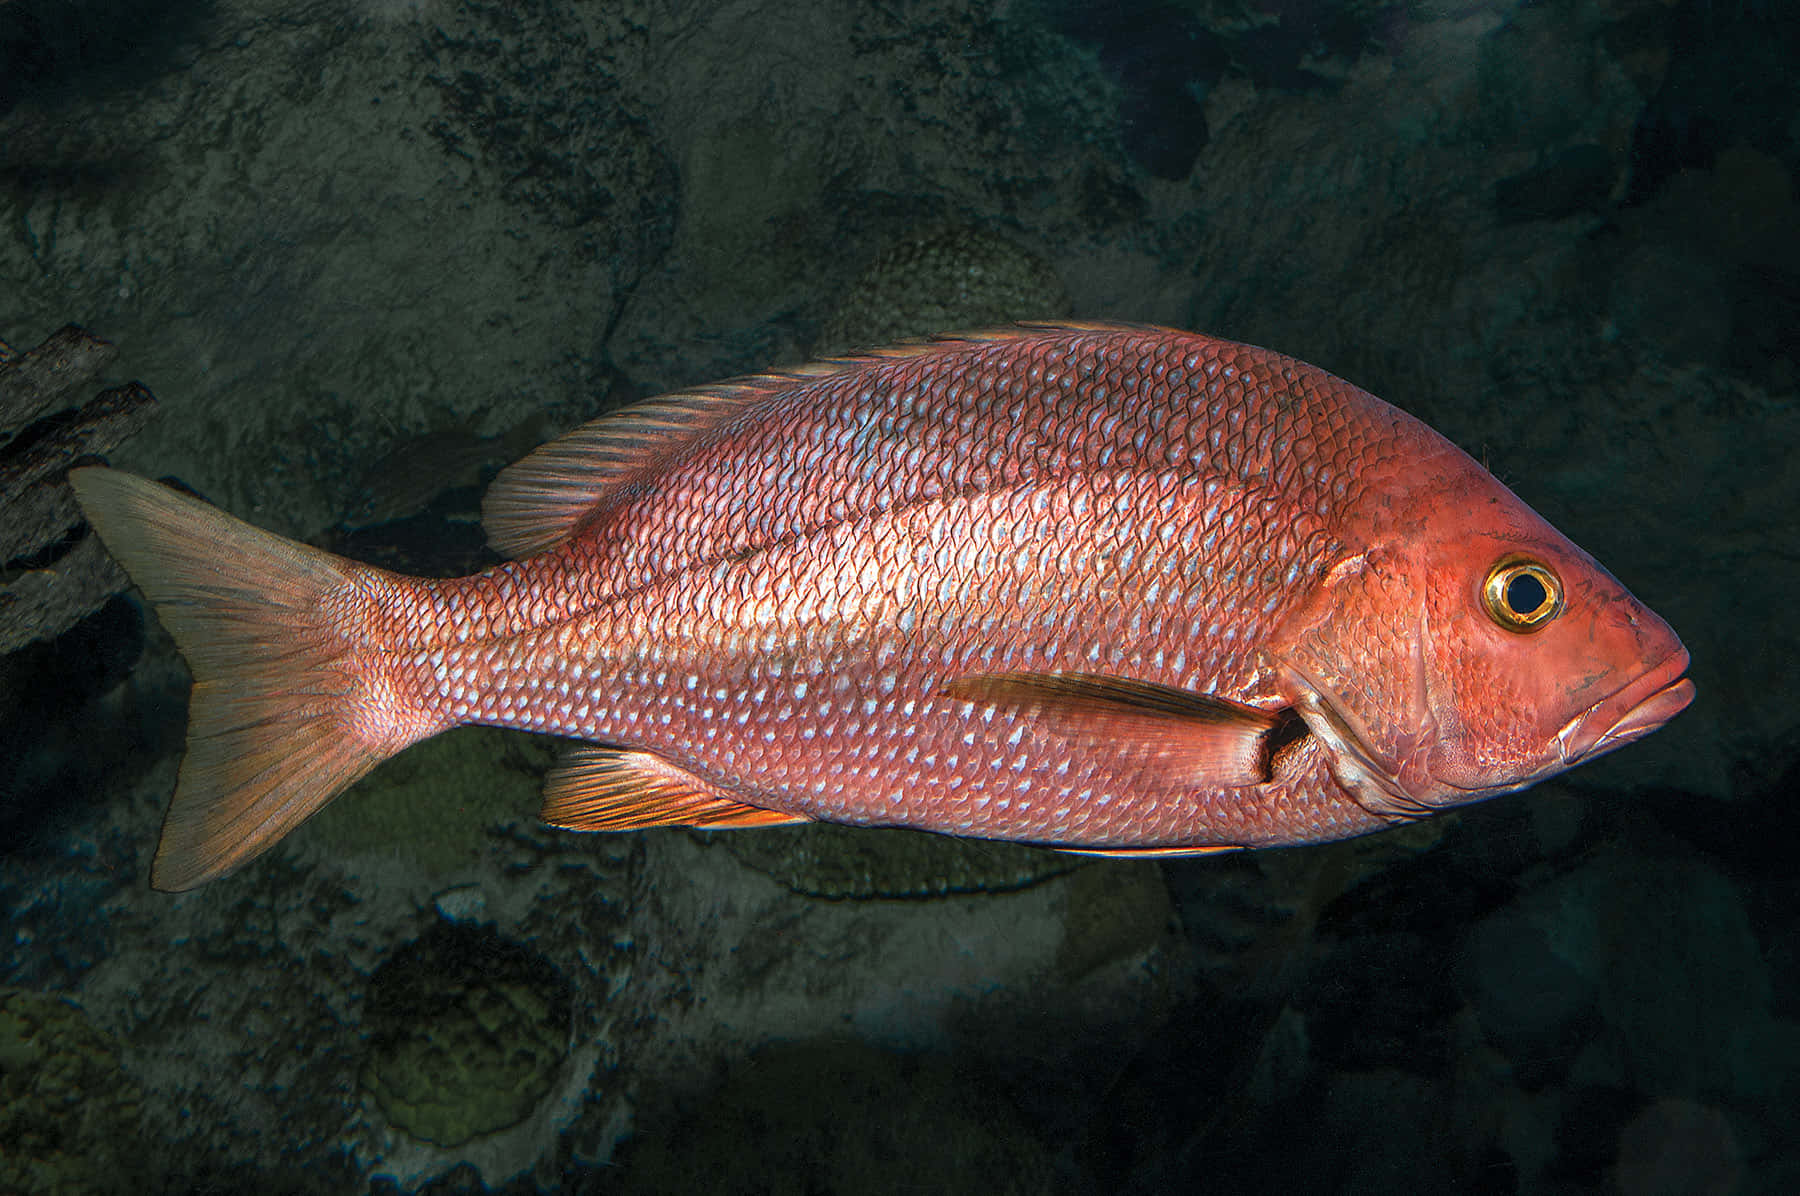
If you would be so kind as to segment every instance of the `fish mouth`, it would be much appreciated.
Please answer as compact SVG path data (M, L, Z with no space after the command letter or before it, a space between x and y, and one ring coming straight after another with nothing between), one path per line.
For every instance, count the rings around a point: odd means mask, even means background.
M1685 648L1679 649L1611 696L1589 708L1565 725L1556 738L1562 768L1595 758L1641 738L1661 727L1690 704L1696 693L1693 681L1684 676L1690 658Z

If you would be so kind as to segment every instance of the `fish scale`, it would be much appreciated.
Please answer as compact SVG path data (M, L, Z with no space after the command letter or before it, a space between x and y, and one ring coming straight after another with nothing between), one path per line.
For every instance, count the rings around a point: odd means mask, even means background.
M1276 485L1296 482L1321 518L1350 496L1349 474L1340 461L1308 480L1291 467L1276 474L1290 445L1307 435L1344 460L1358 452L1353 436L1314 409L1362 393L1316 370L1298 376L1299 396L1289 405L1260 404L1244 380L1246 365L1278 355L1199 337L1172 344L1150 331L1112 329L1075 337L957 345L958 352L899 352L849 370L755 381L716 392L739 416L678 456L650 456L652 476L589 514L596 544L606 541L609 577L641 584L665 571L770 544L804 531L937 496L1086 470L1181 466L1246 480L1271 475ZM1193 410L1189 378L1218 383L1205 408ZM773 486L764 473L772 462L788 463Z
M164 615L197 674L191 742L152 877L160 887L186 888L238 866L406 743L468 722L513 727L587 742L547 779L545 819L590 831L661 825L752 826L813 819L915 828L1108 852L1187 853L1342 838L1526 784L1646 733L1687 704L1686 653L1666 625L1468 457L1413 418L1322 370L1269 351L1169 329L1093 324L1031 327L911 345L653 399L575 430L503 472L483 506L490 539L513 560L472 578L411 579L293 545L155 485L97 468L71 474L85 511Z

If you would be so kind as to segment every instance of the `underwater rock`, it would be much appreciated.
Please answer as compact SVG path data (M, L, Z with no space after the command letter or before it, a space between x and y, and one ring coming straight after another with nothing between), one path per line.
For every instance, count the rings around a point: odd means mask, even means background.
M371 465L401 439L467 423L487 437L538 414L559 428L591 415L612 386L595 340L570 331L606 329L636 278L665 248L676 183L612 54L614 40L583 24L627 19L551 0L503 4L361 3L302 11L256 0L151 7L185 12L155 45L138 47L151 87L94 79L65 93L46 86L0 117L0 265L10 330L71 310L103 325L180 405L175 417L147 429L118 464L152 475L174 474L239 515L253 510L288 532L312 536L340 519ZM37 11L94 6L36 3Z
M1728 363L1733 374L1750 379L1779 397L1793 390L1800 379L1800 349L1792 333L1800 316L1800 208L1792 169L1781 156L1740 145L1722 150L1708 169L1687 169L1661 186L1652 198L1620 212L1619 225L1634 249L1621 263L1609 305L1617 335L1641 347L1644 355L1669 363L1685 360Z
M857 347L878 345L941 332L969 331L1024 319L1054 319L1070 314L1070 296L1053 266L1001 236L970 225L948 225L908 236L882 251L855 281L821 329L814 355L827 356Z
M1312 1049L1305 1016L1291 1006L1283 1005L1262 1038L1245 1090L1250 1099L1258 1105L1269 1105L1292 1097L1300 1092L1310 1073Z
M364 1015L371 1042L359 1081L393 1127L440 1146L455 1146L523 1122L556 1085L570 1046L572 990L566 980L540 955L489 930L443 925L396 952L372 977Z
M1067 261L1071 247L1086 244L1085 203L1090 191L1124 188L1136 174L1117 144L1118 93L1091 52L1046 26L1031 6L977 5L924 0L898 6L749 4L726 9L684 34L683 54L657 54L636 88L665 116L655 126L680 168L680 220L664 268L647 274L607 342L614 359L647 392L797 361L811 348L833 349L815 336L836 292L898 235L948 220L1015 232L1022 243ZM721 88L721 64L739 82Z
M1077 3L1060 6L1055 23L1067 34L1093 46L1103 67L1119 91L1118 127L1122 145L1138 165L1155 177L1173 180L1186 178L1209 137L1203 99L1231 62L1226 39L1203 25L1198 15L1171 4L1124 9L1112 4L1087 5Z
M1340 898L1394 866L1429 853L1460 819L1453 811L1437 818L1406 824L1378 834L1290 850L1244 852L1228 856L1172 861L1165 870L1201 975L1216 992L1238 999L1284 999L1307 964L1321 914Z
M480 884L471 883L451 887L433 896L432 901L434 912L447 923L479 925L485 918L487 911L487 897Z
M1594 992L1578 968L1558 951L1541 916L1516 904L1487 918L1470 933L1462 967L1466 985L1480 991L1480 1021L1489 1041L1511 1060L1525 1083L1543 1083L1545 1066L1561 1069L1593 1030Z
M766 874L800 895L837 899L914 898L980 892L1005 892L1069 872L1087 863L1083 858L1042 848L992 841L962 839L916 831L816 824L789 828L769 828L749 833L730 831L698 834L723 847L745 865Z
M66 998L0 986L0 1191L45 1196L127 1193L141 1190L132 1171L141 1094L135 1082L122 1072L117 1045L93 1025L80 1007Z
M1449 1130L1449 1104L1444 1085L1432 1078L1395 1068L1336 1073L1325 1082L1320 1120L1313 1130L1325 1144L1326 1154L1339 1161L1332 1181L1321 1181L1319 1188L1352 1196L1381 1196L1401 1192L1444 1192L1458 1187L1449 1169L1443 1144Z
M98 375L116 357L115 347L70 324L27 353L16 355L0 342L0 655L66 630L129 584L93 535L68 536L82 521L62 474L83 456L105 453L143 426L155 409L155 398L138 382L105 391L78 408L60 408L66 397Z
M618 1193L680 1193L709 1196L778 1192L893 1193L978 1193L1025 1196L1058 1190L1050 1147L1017 1108L946 1058L882 1050L852 1041L826 1039L769 1045L743 1062L693 1109L644 1126L620 1160Z
M1539 166L1495 183L1495 207L1502 224L1544 219L1558 219L1597 207L1610 195L1618 172L1610 155L1603 146L1584 144L1564 149Z
M1112 861L1106 866L1085 866L1063 885L1063 936L1053 963L1054 974L1064 983L1074 984L1105 966L1147 957L1168 934L1174 913L1170 893L1160 868L1150 861Z
M162 54L190 25L203 19L207 6L138 3L131 0L0 0L0 116L33 93L59 92L66 94L107 79L146 83L155 77ZM0 169L13 168L13 153Z
M1649 1107L1621 1131L1615 1175L1621 1196L1723 1196L1736 1191L1743 1176L1744 1151L1728 1117L1718 1109L1681 1099L1662 1099Z
M1194 2L1125 7L1086 0L1063 0L1048 7L1057 28L1096 49L1101 64L1119 91L1118 134L1125 149L1142 169L1161 179L1186 180L1210 138L1205 100L1229 73L1246 79L1260 91L1331 91L1363 55L1397 39L1405 25L1399 0L1353 0L1331 3L1286 0L1258 3Z
M1604 849L1572 871L1535 888L1471 929L1457 973L1490 1040L1518 1064L1538 1060L1580 1072L1582 1080L1650 1092L1741 1094L1754 1084L1741 1044L1771 1026L1769 975L1742 899L1731 881L1698 859L1642 857L1620 848ZM1534 1073L1540 1083L1557 1077Z
M427 510L448 491L485 483L496 470L518 460L555 435L540 413L534 413L498 435L482 436L477 433L477 421L472 418L428 433L401 438L369 467L358 484L351 506L338 528L351 533L409 519ZM478 522L479 504L473 512Z
M21 355L0 342L0 400L0 428L6 428L9 435L55 406L63 397L91 380L115 358L117 348L74 325L67 325L34 349Z
M893 232L950 213L1006 231L1051 257L1082 312L1192 326L1297 351L1437 422L1556 520L1576 517L1622 578L1654 588L1691 645L1704 700L1667 734L1600 763L1584 780L1600 806L1650 779L1687 791L1661 804L1721 843L1741 845L1748 808L1783 808L1792 766L1800 640L1789 608L1800 532L1791 266L1724 276L1640 254L1645 245L1792 244L1772 185L1736 206L1642 203L1597 238L1578 220L1496 226L1493 188L1563 144L1623 145L1666 69L1669 15L1727 7L1637 0L1576 4L1410 0L1403 51L1369 53L1336 92L1281 93L1229 72L1204 100L1212 140L1187 183L1158 184L1118 144L1118 91L1095 56L1033 34L1020 6L733 6L474 4L243 5L207 4L182 55L151 56L156 88L59 89L52 109L27 100L0 129L0 259L14 335L76 312L106 328L184 409L131 441L123 465L186 477L232 508L305 533L340 520L372 462L407 438L451 426L489 437L535 410L558 426L613 403L612 365L649 390L792 361L840 288ZM145 892L141 876L176 766L145 751L142 775L106 787L100 830L43 862L19 974L82 978L82 999L108 1026L133 1027L131 1060L147 1090L145 1126L192 1175L235 1178L165 1191L363 1191L375 1175L421 1176L547 1119L408 1164L409 1137L355 1108L359 1017L369 970L436 915L416 869L279 861L192 899ZM916 903L810 901L678 833L605 839L531 830L527 816L481 857L486 922L545 953L566 976L637 943L638 981L581 980L581 1037L629 1034L603 1092L569 1097L592 1141L634 1100L727 1068L740 1041L854 1025L908 1042L943 1033L959 1048L994 1036L992 1019L939 1031L956 1011L1004 991L1053 1015L1076 996L1044 983L1063 931L1058 892L1102 867L997 896ZM1261 1118L1230 1086L1231 1051L1195 1052L1139 1108L1157 1110L1223 1072L1203 1115L1247 1127L1195 1162L1189 1190L1321 1190L1270 1175L1284 1161L1338 1167L1306 1109L1338 1066L1311 1008L1298 1007L1268 1035ZM1236 859L1169 867L1217 896L1203 963L1208 978L1252 975L1280 1008L1281 955L1337 881ZM1521 1093L1513 1056L1487 1047L1508 1119L1530 1106L1545 1157L1592 1138L1593 1183L1577 1185L1554 1157L1515 1163L1523 1190L1599 1189L1644 1098L1627 1093L1590 1118L1561 1085ZM908 1092L871 1062L894 1099L852 1106L934 1166L932 1131L1010 1136L1019 1119L969 1095L946 1110ZM1700 1098L1734 1118L1760 1191L1798 1191L1787 1122L1761 1133L1760 1110L1793 1110L1791 1078L1770 1097ZM1735 346L1769 344L1784 367L1744 388L1713 365L1649 366L1729 300ZM1192 1020L1055 1021L1047 1039L1084 1031L1151 1058L1226 1038L1207 1003ZM568 1163L569 1134L550 1126L518 1149L546 1190L629 1185L599 1146ZM1415 1144L1404 1121L1445 1090L1341 1082L1340 1114ZM1707 285L1664 325L1614 318L1647 260L1655 281L1693 272ZM1670 86L1669 129L1696 129L1710 91L1795 78L1724 56L1704 89ZM1508 43L1554 57L1547 73L1479 51L1494 27L1533 11L1567 33ZM153 642L152 666L114 695L145 710L179 710L179 663ZM765 1111L717 1102L748 1120L655 1140L648 1120L629 1161L707 1144ZM1101 1078L1086 1076L1135 1166L1156 1143ZM1534 97L1481 84L1548 77L1527 120L1482 120L1485 99ZM823 1190L801 1145L750 1140L787 1168L767 1183ZM1734 187L1726 146L1712 171L1663 178L1654 197ZM1178 1190L1075 1175L1065 1147L1049 1190ZM1117 976L1124 996L1180 973L1166 951ZM621 850L673 863L634 889L626 867L584 862ZM1463 1190L1506 1189L1510 1176L1477 1157ZM1749 142L1791 171L1795 131ZM707 858L737 888L703 905ZM742 1155L702 1182L770 1174ZM615 197L610 214L574 225L598 187ZM523 1192L511 1168L481 1166L487 1185ZM1658 983L1686 987L1692 960L1668 961ZM681 165L680 190L647 165L660 154ZM1342 997L1380 1007L1388 990L1372 983ZM1780 913L1777 866L1758 916ZM1492 133L1556 130L1550 145Z
M1170 1011L1192 991L1192 968L1172 914L1161 867L1149 862L1100 863L1008 893L940 897L927 905L904 901L826 901L802 897L684 832L643 835L647 858L633 911L632 939L646 948L647 966L637 969L634 999L657 1016L632 1030L647 1041L621 1044L619 1054L641 1074L665 1073L653 1087L691 1091L691 1058L738 1060L769 1044L851 1036L876 1048L936 1054L986 1071L984 1085L1003 1084L1009 1099L1047 1124L1081 1118L1134 1056L1163 1036ZM743 840L773 832L738 831Z
M96 896L62 878L43 901L97 907L93 922L31 917L43 957L82 949L104 929L104 956L79 974L83 1003L128 1039L133 1076L144 1086L142 1133L152 1146L130 1194L363 1192L379 1174L409 1193L462 1163L472 1163L496 1192L571 1141L598 1167L627 1123L627 1087L598 1066L614 1050L614 1021L636 1015L613 1002L631 977L630 941L621 934L631 882L634 836L576 836L517 824L488 838L480 861L467 870L481 885L458 900L446 890L466 877L434 881L392 845L341 861L320 850L275 854L194 903L150 892L140 869L104 851L89 867L126 875L127 883ZM434 896L465 919L454 944L480 943L527 943L574 991L561 1008L561 1037L532 1038L525 1014L505 994L463 1000L545 1062L554 1085L519 1124L446 1148L418 1136L388 1114L361 1081L377 1074L404 1100L424 1080L408 1073L430 1063L434 1043L451 1052L465 1049L428 1019L418 1020L422 1042L395 1042L393 1070L371 1071L372 1037L381 1005L373 977L446 915L433 911ZM175 772L172 759L114 803L134 811L129 843L149 845ZM468 1083L469 1061L451 1057L439 1079L447 1094ZM458 991L476 986L465 968L448 970L447 986ZM530 984L517 985L504 965L486 968L514 996ZM446 1016L475 1036L466 1012ZM545 1081L541 1075L524 1085L521 1103Z
M1783 6L1755 0L1716 0L1712 2L1671 5L1663 37L1668 59L1659 89L1642 110L1632 131L1630 155L1632 173L1627 202L1644 201L1686 171L1711 166L1722 150L1741 145L1776 147L1788 139L1795 110L1792 95L1792 64L1800 50L1800 28Z

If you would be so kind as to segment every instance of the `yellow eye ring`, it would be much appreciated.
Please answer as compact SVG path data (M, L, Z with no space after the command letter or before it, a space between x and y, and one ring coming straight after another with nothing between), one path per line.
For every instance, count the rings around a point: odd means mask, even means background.
M1531 558L1519 555L1509 555L1496 562L1490 569L1483 587L1484 606L1491 619L1503 629L1520 633L1536 632L1554 619L1563 609L1563 587L1556 573L1548 566Z

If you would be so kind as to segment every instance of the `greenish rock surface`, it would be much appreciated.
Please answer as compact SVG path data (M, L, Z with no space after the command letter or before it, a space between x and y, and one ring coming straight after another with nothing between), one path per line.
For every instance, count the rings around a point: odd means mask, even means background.
M59 724L70 743L111 742L144 762L139 777L62 789L36 846L19 836L0 871L9 975L68 977L102 1025L126 1028L167 1192L359 1191L533 1187L624 1185L606 1144L665 1084L688 1096L680 1111L759 1116L754 1105L694 1101L752 1034L813 1040L844 1024L887 1041L991 1041L1005 1022L960 1019L966 1005L1043 1011L996 1053L1057 1050L1030 1079L1079 1081L1096 1096L1085 1126L1115 1142L1109 1166L1089 1167L1034 1111L1022 1120L1057 1152L1056 1190L1327 1190L1413 1183L1567 1191L1623 1187L1638 1084L1704 1080L1691 1106L1727 1115L1756 1191L1800 1191L1790 1115L1800 1064L1794 922L1784 880L1800 623L1786 618L1800 525L1794 303L1795 126L1720 114L1707 95L1788 91L1773 21L1676 23L1665 0L1539 5L1413 0L1356 63L1288 41L1335 85L1295 91L1230 70L1204 98L1211 140L1186 181L1146 176L1120 150L1121 74L1029 6L553 4L223 1L138 9L181 21L172 36L121 46L132 69L60 80L0 118L2 336L25 345L74 317L121 344L120 369L153 385L168 411L117 463L182 478L238 514L292 533L318 533L351 511L395 449L422 475L460 476L422 451L442 428L490 438L541 412L548 433L638 395L799 361L850 280L899 234L951 216L1049 255L1083 315L1164 322L1265 344L1313 361L1423 416L1484 462L1637 591L1687 638L1702 699L1669 728L1579 774L1594 822L1538 865L1515 797L1471 813L1454 849L1340 900L1356 861L1280 854L1171 866L1208 983L1174 1021L1087 1013L1093 988L1117 980L1115 1011L1180 988L1168 957L1082 970L1134 941L1128 927L1097 925L1058 956L1081 990L1058 990L1045 962L1063 941L1062 892L1100 880L1084 872L996 899L837 903L799 898L684 836L574 836L516 824L481 847L485 914L582 985L578 1017L634 1035L604 1093L573 1094L567 1131L540 1104L511 1155L439 1181L507 1132L440 1150L355 1111L363 997L373 967L418 931L428 887L406 860L345 875L286 853L202 893L171 899L141 883L174 775L179 726L160 757L107 709L179 715L166 645L142 680ZM812 1154L726 1127L641 1122L638 1159L731 1140L757 1154L695 1154L744 1189L825 1191L850 1144L936 1147L906 1116L953 1138L985 1105L894 1093L895 1067L874 1065L891 1100L843 1100L871 1129L769 1114L765 1126L807 1125ZM1624 162L1637 133L1673 118L1716 123L1729 147L1597 221L1587 214L1501 225L1495 187L1574 145L1599 145ZM1570 861L1607 825L1663 824L1742 892L1765 973L1759 982L1728 917L1683 923L1682 900L1716 903L1718 885L1644 866L1568 882ZM1609 889L1597 958L1550 934L1582 919L1526 897L1547 885L1572 904ZM1474 924L1505 918L1466 992L1441 979ZM1227 1014L1250 1004L1285 1019L1252 1100L1240 1089L1264 1035ZM1157 1067L1089 1069L1059 1054L1074 1030ZM634 889L626 859L650 843L679 863ZM1708 1124L1649 1110L1651 1146ZM930 1159L921 1180L990 1194L982 1166L946 1179ZM1453 1176L1384 1167L1450 1148ZM1193 59L1158 19L1134 45ZM642 945L630 986L603 978L632 940ZM707 854L729 889L690 901ZM105 11L18 0L0 14ZM1731 973L1708 979L1707 925ZM159 1177L155 1152L132 1169L144 1192ZM1780 5L1711 5L1722 19ZM778 1072L808 1102L803 1067Z
M425 1141L451 1147L524 1121L555 1086L570 1042L571 993L567 982L539 955L490 931L442 925L401 950L377 971L370 988L364 1019L372 1038L359 1080L391 1125Z
M1054 974L1065 983L1075 983L1107 964L1146 957L1167 935L1174 913L1161 868L1151 861L1118 861L1083 869L1066 882L1063 935L1054 958Z
M803 895L837 899L917 898L976 892L999 892L1021 888L1084 866L1082 857L1018 844L956 838L913 831L814 824L799 827L710 833L704 837L728 850L739 861Z
M53 1194L124 1193L134 1189L129 1179L141 1098L137 1084L122 1072L117 1045L70 999L0 986L0 1191L8 1193Z
M480 863L495 826L536 815L541 774L554 755L547 744L515 733L490 728L465 728L412 746L324 808L291 841L338 858L374 855L398 856L429 876L440 876L466 865Z

